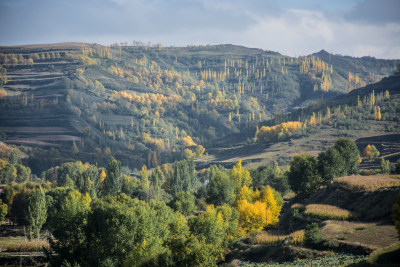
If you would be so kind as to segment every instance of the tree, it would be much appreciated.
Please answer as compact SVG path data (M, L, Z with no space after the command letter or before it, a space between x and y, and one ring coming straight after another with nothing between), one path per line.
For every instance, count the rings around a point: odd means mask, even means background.
M5 220L5 218L7 214L8 209L8 205L4 203L3 204L1 198L0 200L0 223Z
M90 209L91 197L87 194L82 196L80 192L75 190L75 191L69 193L66 198L62 202L61 207L55 214L50 227L54 239L50 237L49 241L52 251L47 251L46 254L53 266L60 266L65 261L71 264L80 263L89 256L86 249L87 245L86 231L87 219Z
M247 233L251 231L259 231L263 229L266 225L267 219L267 207L265 202L257 201L253 204L246 199L240 199L237 204L237 209L239 213L239 224L242 230L243 230Z
M338 151L343 159L343 161L344 171L342 175L348 175L353 174L357 172L359 163L360 155L357 146L354 141L351 140L346 138L339 138L336 142L334 146Z
M174 195L179 192L184 191L194 191L198 184L197 176L195 172L195 167L193 159L188 159L175 163L173 166L173 174L169 177L168 182L168 189L172 195Z
M29 234L29 240L32 240L33 235L38 241L40 237L40 231L47 218L47 212L46 199L45 195L44 190L40 188L40 190L36 190L29 199L28 204L28 212Z
M381 163L381 172L387 174L389 174L391 170L390 162L389 160L385 160L382 156Z
M76 180L76 186L79 191L83 194L84 194L88 193L92 199L97 198L99 191L99 177L98 170L96 166L91 165L79 175Z
M17 164L16 166L17 174L16 182L21 183L27 181L30 177L31 173L31 169L30 168L25 166L21 164Z
M143 165L143 166L140 172L141 182L142 188L146 191L148 192L149 190L149 185L148 174L146 165Z
M5 161L6 163L6 165L1 169L0 170L0 182L4 184L6 184L11 183L15 181L17 176L17 171L14 165L11 164Z
M6 70L3 66L0 65L0 88L3 88L4 85L7 84L8 80L6 74L7 71ZM0 97L1 98L2 98L1 94Z
M195 203L196 199L194 195L192 193L188 192L180 192L175 195L175 196L171 203L174 210L179 212L186 216L192 215L196 212L197 208Z
M330 147L327 151L323 152L321 152L318 156L318 169L322 179L323 184L327 185L328 184L334 179L332 178L338 177L342 174L344 173L344 169L343 160L339 152L336 148L332 147Z
M317 190L321 184L322 180L318 172L318 168L317 161L312 155L305 153L298 155L294 156L290 164L290 170L288 173L288 178L291 188L294 192L309 195Z
M284 175L277 162L273 162L273 166L261 166L256 169L250 170L250 173L253 180L252 186L260 190L265 186L268 185L275 189L283 195L287 193L290 189L286 174Z
M74 154L75 154L79 153L79 150L77 146L76 147L75 139L73 139L73 145L71 149L71 153Z
M205 149L202 145L198 145L199 146L196 146L195 150L197 158L198 157L202 157L205 151Z
M122 185L122 183L121 162L120 162L113 158L111 158L108 163L106 170L106 176L103 187L103 191L104 195L116 195L120 193Z
M209 173L208 178L209 181L206 188L207 192L207 202L219 206L225 204L231 204L233 201L235 193L235 186L233 180L231 180L229 176L226 172L223 166L212 165L209 169Z
M392 217L395 224L396 230L397 228L399 239L400 237L400 194L398 194L396 201L393 206L392 209Z
M157 200L159 200L161 197L161 186L164 180L165 179L160 167L159 166L152 172L151 177L151 185L154 192L153 196L152 197Z
M18 156L18 152L15 150L14 149L11 153L9 163L15 166L17 165L19 160Z
M241 188L244 186L250 186L252 182L251 176L249 171L245 169L242 169L242 161L240 158L238 161L232 169L229 176L232 181L234 182L235 188L235 192L236 194L240 192Z
M363 156L370 160L375 158L378 157L379 157L380 153L377 148L373 145L368 144L363 151Z

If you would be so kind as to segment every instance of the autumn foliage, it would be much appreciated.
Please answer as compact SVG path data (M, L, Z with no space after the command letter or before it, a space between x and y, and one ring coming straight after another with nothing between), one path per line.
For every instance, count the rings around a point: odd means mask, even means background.
M282 207L278 205L274 195L273 189L269 186L264 187L261 191L256 190L255 192L246 186L243 187L239 194L237 203L236 205L239 212L239 225L242 230L246 233L253 231L259 231L268 226L276 225L279 221L279 215Z
M303 125L304 124L298 121L288 121L290 122L285 122L271 127L267 126L263 126L256 134L256 138L255 136L256 141L262 143L262 142L275 141L285 137L291 136L293 133L298 132L302 127Z

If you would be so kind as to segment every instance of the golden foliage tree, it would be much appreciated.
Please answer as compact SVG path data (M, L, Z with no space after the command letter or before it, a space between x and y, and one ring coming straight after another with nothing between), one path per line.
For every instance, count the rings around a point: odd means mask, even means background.
M240 158L237 163L235 165L230 172L230 179L234 182L235 188L235 193L239 193L243 186L250 186L252 182L251 175L250 177L250 172L247 170L242 168L242 161Z
M366 157L368 159L372 159L378 157L379 157L380 153L377 148L373 145L368 144L365 148L363 152L364 157Z

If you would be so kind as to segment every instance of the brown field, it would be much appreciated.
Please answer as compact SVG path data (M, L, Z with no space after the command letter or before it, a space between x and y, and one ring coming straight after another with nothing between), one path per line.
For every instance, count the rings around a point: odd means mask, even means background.
M349 189L356 190L362 190L371 191L376 190L380 188L387 187L393 187L400 186L400 176L392 175L386 175L384 174L382 175L367 176L355 175L342 177L334 179L334 183L342 185Z
M326 221L325 225L322 229L323 234L338 241L348 243L359 243L360 245L367 246L373 249L381 248L389 246L396 243L398 240L397 232L394 225L382 223L366 223L354 222L331 220L333 221Z

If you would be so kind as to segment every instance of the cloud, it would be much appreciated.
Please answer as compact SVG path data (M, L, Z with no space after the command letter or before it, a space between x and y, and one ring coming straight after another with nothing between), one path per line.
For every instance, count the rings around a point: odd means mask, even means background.
M0 0L0 31L2 35L1 44L6 45L16 44L73 41L95 42L105 44L118 42L138 40L155 43L160 42L164 45L184 46L188 44L221 44L230 43L277 51L291 56L309 54L323 49L337 53L358 56L369 55L386 58L400 58L400 20L396 13L400 9L398 0L350 0L326 1L310 0L306 1L290 0L281 1L267 0L96 0L35 0Z
M376 24L400 23L400 0L365 0L355 4L349 11L345 13L345 18L350 21L356 21L361 23Z

